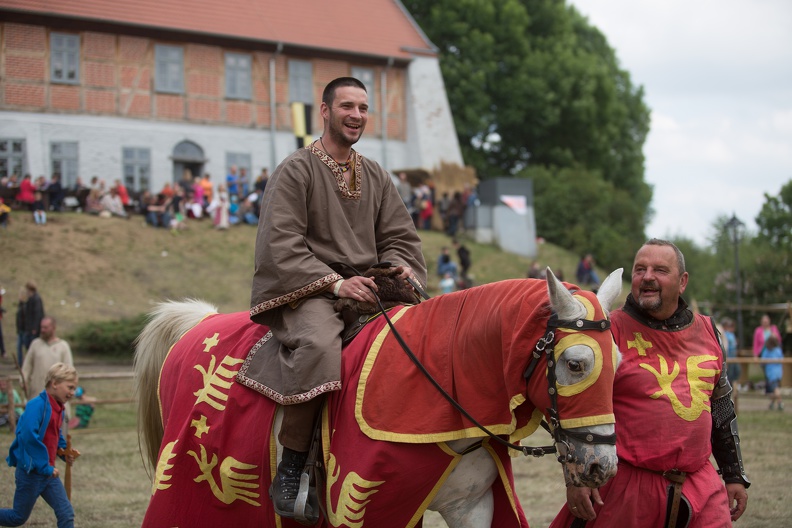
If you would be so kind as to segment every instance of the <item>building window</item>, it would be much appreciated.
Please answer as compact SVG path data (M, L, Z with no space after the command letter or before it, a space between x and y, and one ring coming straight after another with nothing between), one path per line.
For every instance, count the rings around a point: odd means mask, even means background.
M233 53L225 53L225 66L226 98L251 99L251 55Z
M125 147L122 150L123 166L123 181L128 190L138 191L150 190L150 173L151 157L149 148L135 148Z
M51 33L51 81L59 83L79 84L79 53L80 43L79 36L59 33Z
M26 160L25 139L14 139L0 138L0 178L10 177L16 173L20 182L23 175L26 171L25 158Z
M175 46L161 45L155 45L156 65L155 89L160 92L177 93L184 93L184 85L183 48Z
M310 62L298 60L289 60L289 102L301 102L307 104L314 104L313 91L312 66Z
M71 187L75 185L78 174L78 142L53 142L50 144L51 162L51 174L60 174L61 178L61 184L65 187Z
M368 98L369 112L375 111L375 102L376 98L375 85L375 73L373 69L370 68L354 67L351 70L351 76L361 81L365 85Z

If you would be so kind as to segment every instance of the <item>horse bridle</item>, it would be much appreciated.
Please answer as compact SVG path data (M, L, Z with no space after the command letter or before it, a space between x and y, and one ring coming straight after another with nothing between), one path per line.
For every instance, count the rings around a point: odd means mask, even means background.
M597 320L578 319L574 320L560 320L556 313L552 313L548 320L545 335L539 339L532 353L532 358L523 375L527 386L542 356L546 355L547 367L548 392L551 406L547 409L549 417L549 427L543 420L542 425L553 436L554 444L551 451L538 453L530 452L533 456L542 456L549 453L559 452L558 461L562 463L575 461L568 444L570 438L591 444L603 444L616 445L616 434L603 435L591 432L583 433L571 431L562 427L557 405L557 379L556 370L557 364L554 357L555 341L555 328L565 328L575 330L590 330L605 331L610 328L610 323L607 319ZM526 450L547 449L541 448L521 447L525 455L529 454ZM556 448L557 444L563 446L563 454Z

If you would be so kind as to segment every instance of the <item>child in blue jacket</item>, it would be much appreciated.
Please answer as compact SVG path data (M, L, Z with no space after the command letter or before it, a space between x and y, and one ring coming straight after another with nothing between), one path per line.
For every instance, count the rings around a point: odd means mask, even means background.
M65 403L74 396L78 378L75 368L61 363L55 363L46 375L46 389L29 401L16 429L16 438L11 446L7 460L9 466L16 467L15 477L16 485L13 508L0 510L0 526L22 526L27 520L39 495L55 510L58 528L72 528L74 524L74 512L55 466L55 459L58 448L66 448L66 443L61 430ZM79 453L64 458L70 465Z

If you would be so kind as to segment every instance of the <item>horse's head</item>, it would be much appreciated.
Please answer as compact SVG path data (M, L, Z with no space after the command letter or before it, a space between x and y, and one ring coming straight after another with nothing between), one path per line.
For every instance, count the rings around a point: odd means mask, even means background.
M569 292L548 268L547 283L550 302L554 315L550 318L546 335L537 347L543 347L547 358L547 387L551 404L547 413L567 482L577 486L599 487L616 474L617 465L614 420L612 400L614 375L620 359L620 354L609 329L608 310L621 291L622 269L615 270L604 282L597 295L584 291Z

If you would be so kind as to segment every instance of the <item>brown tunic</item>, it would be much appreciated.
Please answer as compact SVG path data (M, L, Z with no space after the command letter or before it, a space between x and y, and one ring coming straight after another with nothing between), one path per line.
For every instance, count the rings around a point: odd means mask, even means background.
M325 290L342 277L329 267L331 262L343 262L362 272L377 262L388 261L395 265L408 265L422 284L426 282L426 269L419 236L390 176L377 164L352 150L353 189L347 186L340 168L334 160L312 144L296 152L281 163L269 180L264 194L257 236L250 316L254 322L269 325L282 347L264 346L253 359L259 364L248 369L257 379L246 384L282 403L296 403L308 400L324 392L340 389L340 335L344 322L333 310L333 297Z

